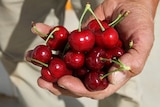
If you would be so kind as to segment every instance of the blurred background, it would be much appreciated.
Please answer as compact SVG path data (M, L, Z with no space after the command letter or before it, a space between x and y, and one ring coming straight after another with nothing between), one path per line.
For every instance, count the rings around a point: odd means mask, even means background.
M160 78L160 68L159 64L160 54L160 24L160 6L159 4L157 11L157 13L155 19L155 40L153 48L146 64L142 73L136 77L134 78L140 78L141 84L142 88L143 87L142 91L143 95L143 106L141 107L156 107L159 105L160 99L160 91L159 93L160 87L160 82L159 84ZM11 82L9 80L8 74L6 73L0 61L0 93L3 93L7 95L12 95L12 94L14 90L11 90L12 88ZM70 3L68 3L66 7L66 15L65 24L64 26L70 31L77 28L78 26L78 20L74 12ZM14 107L14 103L16 106L16 102L11 102L8 107ZM3 99L0 99L0 107L3 107ZM90 105L86 105L86 106L90 106L89 107L96 104L95 100L94 102ZM84 100L85 99L80 99L80 101ZM84 107L85 105L85 103L84 102ZM10 100L12 99L7 99Z

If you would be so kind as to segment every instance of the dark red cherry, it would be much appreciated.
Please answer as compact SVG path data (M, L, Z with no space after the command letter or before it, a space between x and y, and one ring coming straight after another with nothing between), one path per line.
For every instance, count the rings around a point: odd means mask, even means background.
M37 46L36 46L32 52L31 56L32 60L31 62L36 65L42 66L44 66L37 62L38 61L44 63L48 63L51 59L52 57L52 53L49 47L45 45L39 45ZM35 61L36 59L37 61Z
M104 67L104 63L105 63L102 59L101 61L101 56L103 59L106 55L106 53L104 49L100 47L96 47L94 48L89 52L87 53L86 58L86 64L87 68L89 68L91 70L100 70Z
M83 80L85 76L89 71L87 68L83 67L82 68L74 70L74 76L75 76Z
M119 58L121 56L125 53L124 49L120 47L117 47L110 49L106 51L106 55L110 55L109 54L113 56L111 57L113 57Z
M55 50L62 50L66 44L68 39L69 32L68 31L65 27L61 26L55 26L52 30L51 32L54 31L51 37L51 39L50 37L46 44L52 49Z
M104 75L104 72L100 71L90 71L86 76L84 80L84 83L87 89L91 91L95 91L104 90L106 87L107 89L107 87L109 83L108 79L106 77L104 78L101 77Z
M65 75L71 75L72 74L71 70L67 69L66 65L62 59L58 58L53 58L50 62L48 67L51 74L52 75L58 80L60 78Z
M49 67L45 67L43 66L41 70L41 78L49 82L56 82L57 79L53 76L51 74L48 68Z
M85 59L85 55L83 53L74 51L68 51L64 56L64 62L66 63L67 67L71 68L72 69L77 69L81 68L84 64Z

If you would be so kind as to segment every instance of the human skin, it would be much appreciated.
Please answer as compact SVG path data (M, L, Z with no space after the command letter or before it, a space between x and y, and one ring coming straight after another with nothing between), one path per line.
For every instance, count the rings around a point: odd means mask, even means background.
M108 18L112 20L114 20L117 15L121 12L126 11L130 11L130 14L122 21L116 26L121 38L125 44L126 49L128 49L128 50L124 55L120 57L120 59L123 63L131 68L132 69L128 71L118 72L114 73L109 76L109 80L111 84L105 89L101 91L96 91L92 92L87 90L83 84L78 78L71 76L68 75L63 77L59 79L56 85L51 83L47 82L41 78L39 78L37 82L40 87L48 90L52 93L56 95L64 95L76 97L86 97L94 99L102 99L109 96L114 93L124 85L131 78L137 75L142 72L153 45L154 41L154 19L156 11L156 7L157 7L159 0L104 0L104 2L97 7L95 11L96 16L101 20ZM34 24L40 32L47 34L51 28L50 26L41 23ZM129 42L133 40L133 44L132 48L129 48ZM92 15L84 25L85 26L89 21L93 19ZM110 71L116 68L116 65L113 65L110 70ZM35 33L37 32L32 31Z

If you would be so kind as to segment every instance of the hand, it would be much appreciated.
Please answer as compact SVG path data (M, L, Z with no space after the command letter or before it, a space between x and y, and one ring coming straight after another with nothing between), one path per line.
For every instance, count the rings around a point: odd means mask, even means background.
M101 4L99 5L95 11L96 17L97 15L99 19L103 20L107 18L114 20L117 15L123 10L129 11L131 12L123 21L119 23L116 27L120 35L120 36L125 44L126 48L128 48L130 40L131 41L133 41L133 47L126 52L120 59L124 64L131 67L131 71L116 72L109 76L109 80L111 84L104 90L100 91L91 92L87 90L83 84L78 78L71 76L65 76L59 79L57 83L58 84L54 84L47 82L40 78L38 80L38 85L42 88L49 90L51 92L56 95L64 95L76 97L87 97L95 99L102 99L109 96L115 92L120 88L132 77L138 74L142 71L148 56L151 50L154 40L154 32L153 25L154 27L153 21L154 17L152 12L144 4L137 1L138 2L131 2L123 0L124 2L115 1L111 0L106 0ZM52 28L48 26L40 23L39 23L35 26L42 32L46 33ZM110 70L111 72L111 70L116 68L117 67L113 65ZM92 18L92 17L87 21L89 22Z

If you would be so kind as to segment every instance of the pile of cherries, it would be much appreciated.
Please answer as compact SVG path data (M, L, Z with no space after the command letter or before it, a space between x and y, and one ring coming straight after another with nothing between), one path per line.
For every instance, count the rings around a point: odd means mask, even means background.
M121 13L114 21L111 22L108 20L99 21L90 7L90 4L87 4L85 9L80 20L79 28L70 32L63 26L56 26L51 30L49 34L42 34L41 32L41 36L46 42L37 46L32 50L27 51L26 60L37 66L41 66L41 77L45 80L49 82L56 83L58 79L65 75L72 75L82 80L87 89L91 91L96 91L105 89L109 84L107 77L110 74L117 71L129 70L130 68L124 65L118 58L124 54L125 52L122 41L120 40L119 35L114 26L122 20L126 15L127 17L128 12ZM86 27L82 29L81 26L82 20L84 16L87 11L90 11L95 18L94 20L90 21ZM113 63L118 64L120 67L108 73L109 68L111 67ZM33 26L35 32L40 33L36 27L37 26Z

